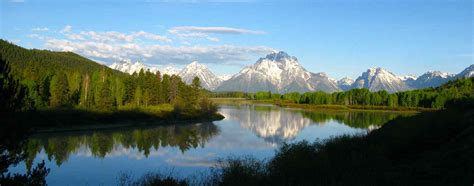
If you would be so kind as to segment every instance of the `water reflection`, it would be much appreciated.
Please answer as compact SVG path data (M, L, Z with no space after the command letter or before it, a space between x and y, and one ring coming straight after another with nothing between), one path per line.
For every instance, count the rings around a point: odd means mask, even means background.
M213 123L202 123L191 125L182 125L164 126L148 128L120 129L103 131L85 132L42 134L30 137L26 145L28 154L26 162L27 167L29 170L37 154L41 152L43 149L50 161L54 160L59 167L64 162L73 154L90 156L102 158L126 154L130 149L135 149L146 157L150 155L150 150L157 151L162 147L177 147L183 153L191 148L204 147L205 143L215 135L219 134L219 130Z
M219 134L219 129L214 123L201 123L192 125L176 125L141 128L128 128L100 131L78 132L41 134L30 137L26 145L28 155L26 161L27 168L30 169L36 155L43 150L49 160L54 162L59 166L65 162L72 154L102 158L131 154L132 149L139 152L135 159L147 158L151 152L157 153L161 147L176 147L183 153L188 150L204 146L210 139ZM388 121L399 116L401 114L385 112L312 112L290 109L286 109L265 105L242 105L238 106L222 106L221 113L229 120L235 121L243 128L249 130L258 137L271 144L281 144L295 139L302 130L311 125L321 125L334 121L355 128L371 130L377 128ZM238 144L238 138L243 137L233 135L231 130L226 136L219 137L231 139L229 143L227 139L220 140L217 146L221 146L225 143Z
M259 105L247 104L245 105L226 105L222 106L221 113L227 118L238 121L241 127L248 129L267 142L279 144L293 140L303 129L310 125L323 125L328 122L333 121L355 128L373 130L379 127L383 124L403 114L390 112L358 112L336 111L305 111L301 110L280 108L270 105Z
M123 170L133 172L140 175L150 171L165 169L173 170L183 176L188 175L201 171L208 171L208 167L215 164L216 159L232 156L242 156L249 155L261 159L271 157L280 144L300 140L308 140L323 139L334 136L364 132L377 128L388 121L401 115L399 113L381 112L309 112L300 110L280 108L270 105L222 105L219 110L226 118L219 122L187 125L175 125L139 128L127 128L82 132L38 134L30 137L25 144L26 158L21 165L10 168L9 172L25 172L44 159L51 172L46 179L50 185L72 185L86 183L94 185L115 185L116 177Z
M240 105L236 107L226 107L229 109L222 109L222 114L232 120L238 121L241 127L251 130L254 133L259 137L270 143L281 143L295 138L301 130L311 124L311 120L304 117L300 114L271 106L251 105Z

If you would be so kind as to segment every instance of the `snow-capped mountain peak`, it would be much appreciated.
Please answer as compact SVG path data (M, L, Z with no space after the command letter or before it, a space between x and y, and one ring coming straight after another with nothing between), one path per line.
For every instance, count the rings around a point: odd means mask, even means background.
M444 78L448 78L449 74L447 73L446 73L439 71L429 71L422 75L422 76L424 75L428 77L429 78L434 78L439 77Z
M416 75L408 74L410 75L397 76L403 81L416 80L417 78L417 76Z
M458 74L457 73L456 78L465 78L474 77L474 64L471 65L464 70Z
M167 66L165 67L161 70L160 69L161 74L166 74L172 76L170 75L175 75L179 73L182 70L173 66Z
M128 60L123 60L125 61L116 62L109 66L110 68L121 71L127 73L131 74L140 72L140 70L148 70L149 68L149 67L142 63L137 61L138 62L133 63L132 61Z
M222 81L221 79L214 74L204 65L196 61L193 61L193 62L189 64L178 73L178 74L182 79L185 83L190 84L195 77L199 78L201 82L201 86L206 89L210 90L214 90Z
M341 79L336 81L337 86L342 90L345 91L351 89L351 87L354 82L354 80L348 77L345 77Z
M354 80L348 77L345 77L337 81L338 85L352 85L354 82Z
M229 74L221 74L223 75L218 75L219 78L223 81L230 80L228 79L232 78L233 75Z
M395 92L399 91L408 90L409 88L404 81L394 74L382 68L378 67L376 68L371 68L369 69L356 79L352 87L355 88L366 88L370 90L370 91L374 91L385 90L389 92Z
M237 74L217 88L218 91L241 91L252 92L261 91L284 92L298 91L300 92L315 91L319 90L331 92L339 90L335 83L330 80L325 74L315 74L308 71L300 65L296 57L292 57L281 50L280 52L273 52L258 60L255 64L245 67Z

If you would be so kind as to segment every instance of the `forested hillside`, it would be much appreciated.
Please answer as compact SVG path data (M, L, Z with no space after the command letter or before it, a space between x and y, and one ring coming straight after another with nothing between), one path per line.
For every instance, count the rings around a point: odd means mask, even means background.
M123 106L144 107L168 103L172 103L178 110L200 110L207 111L213 107L207 100L201 96L201 89L199 79L195 78L191 85L187 85L177 76L161 75L160 72L154 73L143 71L130 75L114 70L71 52L55 52L44 50L30 50L15 45L4 40L0 40L0 58L2 63L0 64L6 71L2 70L2 77L10 77L10 79L2 78L4 88L13 82L17 82L18 86L24 89L25 96L21 97L22 101L21 108L14 108L18 110L25 110L49 108L79 108L99 110L111 110Z

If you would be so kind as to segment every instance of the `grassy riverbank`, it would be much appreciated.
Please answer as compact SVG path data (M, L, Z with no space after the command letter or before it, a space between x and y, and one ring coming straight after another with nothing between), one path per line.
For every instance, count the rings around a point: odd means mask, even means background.
M321 111L319 110L340 111L383 111L406 112L414 112L431 111L435 111L440 109L427 108L415 107L399 107L377 106L351 105L325 105L303 104L298 104L289 102L285 102L272 100L254 100L242 98L212 98L212 101L217 104L273 104L281 107L296 108L308 110L316 110Z
M244 98L210 98L210 101L211 99L213 103L218 104L274 104L274 101L272 100L255 100Z
M223 116L215 112L202 112L198 110L186 111L176 111L172 105L168 104L145 107L120 107L115 110L104 111L98 110L72 109L44 109L26 112L0 113L0 115L7 124L19 125L31 128L38 132L53 131L62 131L100 129L114 127L134 126L143 125L161 125L182 123L214 121L223 119Z

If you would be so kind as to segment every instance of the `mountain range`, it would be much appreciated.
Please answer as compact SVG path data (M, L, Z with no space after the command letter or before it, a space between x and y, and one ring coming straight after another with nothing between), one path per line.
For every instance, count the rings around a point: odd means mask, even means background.
M320 91L329 92L344 91L356 88L366 88L373 91L385 90L389 92L394 92L431 87L436 87L450 80L461 78L474 77L474 63L458 74L450 74L437 71L430 71L418 76L411 75L399 76L383 68L371 68L364 72L355 80L345 77L339 80L331 79L325 72L314 73L307 70L299 63L297 58L282 51L278 52L273 52L257 60L255 64L247 66L234 75L225 75L217 76L204 65L194 61L181 70L170 66L160 69L156 67L151 67L139 62L124 61L112 64L110 68L131 74L138 72L142 69L154 72L159 71L163 74L178 75L187 83L191 83L194 77L199 77L204 88L215 91L241 91L246 92L269 91L282 93L291 92L299 92Z

